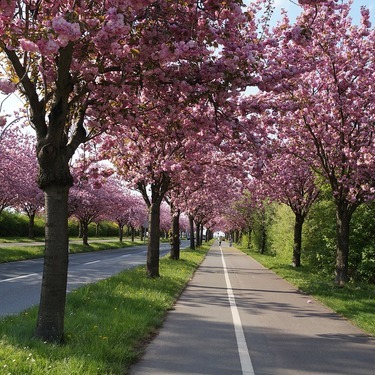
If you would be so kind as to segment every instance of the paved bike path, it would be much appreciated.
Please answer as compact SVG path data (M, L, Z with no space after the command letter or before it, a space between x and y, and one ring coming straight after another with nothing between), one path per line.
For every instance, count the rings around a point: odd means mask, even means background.
M130 375L209 375L375 375L375 340L309 296L301 293L284 280L246 255L223 242L221 248L216 241L173 309L168 315L158 335L147 347L144 357L130 369Z

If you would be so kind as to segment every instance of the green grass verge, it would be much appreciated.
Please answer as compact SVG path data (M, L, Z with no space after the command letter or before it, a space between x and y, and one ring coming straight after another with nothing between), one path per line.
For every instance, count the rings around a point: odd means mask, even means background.
M125 239L122 243L117 240L109 241L107 239L95 238L91 238L87 247L81 243L70 243L69 247L70 249L70 253L77 253L97 251L129 247L144 244L144 242L137 239L133 242L129 239ZM0 242L0 263L16 261L44 257L44 245L36 246L27 245L23 246L16 245L12 246L1 246ZM105 240L105 242L95 242L99 240ZM16 239L12 242L18 242Z
M291 254L285 254L281 253L276 255L263 254L237 246L241 250L251 256L266 267L272 270L285 279L300 290L311 295L318 300L347 319L370 335L375 336L375 285L353 283L349 283L344 287L338 287L334 284L333 279L306 265L296 268L292 267L290 263Z
M4 238L0 238L0 247L2 243L12 243L16 242L25 243L44 241L44 238L38 237L31 239L23 237L2 237Z
M202 249L181 251L181 259L175 262L166 257L160 260L160 279L151 279L146 277L145 266L123 272L113 277L71 292L67 298L65 326L66 343L62 345L47 344L32 338L37 316L37 308L30 309L20 315L8 317L0 321L0 374L27 375L55 375L126 374L131 364L139 358L144 348L144 344L151 339L163 322L166 312L170 309L208 250L207 246Z

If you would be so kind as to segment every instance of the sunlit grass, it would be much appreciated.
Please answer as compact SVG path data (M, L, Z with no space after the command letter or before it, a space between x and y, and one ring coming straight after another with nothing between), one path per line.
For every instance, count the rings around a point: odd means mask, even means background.
M5 238L0 238L0 244L3 243L12 243L16 242L23 243L37 242L45 240L42 238L37 238L31 239L24 237L7 237Z
M202 250L183 250L179 262L166 257L160 260L160 278L154 279L147 278L144 266L123 272L113 277L71 292L67 298L65 326L65 344L60 346L44 343L32 338L38 309L34 308L16 316L8 317L0 321L0 374L33 374L38 375L51 374L55 375L126 374L129 367L141 354L145 344L157 331L164 319L166 312L170 309L197 267L203 259L208 248Z
M351 321L357 326L369 334L375 337L375 285L355 283L350 282L344 287L337 287L333 281L333 277L328 277L317 270L306 265L296 268L291 266L291 254L280 253L271 255L263 254L238 247L243 251L251 256L266 267L272 270L285 279L300 290L309 294L330 308Z
M28 259L38 258L43 256L44 252L44 246L21 246L1 247L0 243L0 263L16 261Z

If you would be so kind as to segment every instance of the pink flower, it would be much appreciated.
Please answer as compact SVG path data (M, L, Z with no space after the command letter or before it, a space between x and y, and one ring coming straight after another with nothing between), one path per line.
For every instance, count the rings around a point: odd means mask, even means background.
M20 45L23 50L29 52L39 52L39 49L37 44L29 40L25 39L20 39Z
M58 17L54 18L52 22L52 26L56 33L65 40L72 41L78 40L81 36L80 24L76 23L71 23L67 21L61 16Z
M6 125L7 121L6 117L4 116L0 116L0 127L2 127Z
M3 94L7 95L13 93L16 89L16 87L13 83L8 80L0 79L0 90Z
M60 46L59 45L57 42L51 39L47 39L49 40L40 40L37 42L40 52L44 55L50 55L52 54L57 53L58 50Z

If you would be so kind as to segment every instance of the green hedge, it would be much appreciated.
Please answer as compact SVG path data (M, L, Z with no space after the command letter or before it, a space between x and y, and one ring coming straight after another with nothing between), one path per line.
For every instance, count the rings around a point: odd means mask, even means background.
M116 224L112 222L106 221L101 221L98 227L93 223L89 225L89 229L88 236L91 237L114 237L118 236L118 228ZM79 233L79 222L75 219L71 219L69 222L69 237L78 237Z
M0 216L0 237L23 237L27 238L29 233L29 220L27 216L23 214L8 212L10 211L3 211ZM95 224L91 224L89 227L89 237L94 237L98 235L100 237L116 237L118 234L118 229L116 224L108 221L103 221L99 223L98 232ZM45 222L42 216L35 217L34 229L35 237L44 237L45 229ZM69 219L69 236L73 237L77 237L79 233L78 226L78 221L74 219Z
M334 202L326 196L322 196L320 200L315 203L305 221L303 229L302 254L301 261L303 265L313 268L317 272L332 276L334 272L336 253L336 219ZM360 206L353 215L351 223L349 269L349 277L354 280L375 283L375 202ZM284 205L271 204L265 211L266 217L254 213L254 223L251 235L251 250L257 251L261 250L262 236L262 225L266 230L266 253L280 258L280 262L290 264L292 260L294 215L290 208ZM242 239L242 246L247 246L248 234L243 234Z
M29 220L27 216L22 214L7 212L9 211L3 211L0 216L0 237L28 237L29 231ZM34 229L35 237L44 237L44 220L40 217L35 217Z

